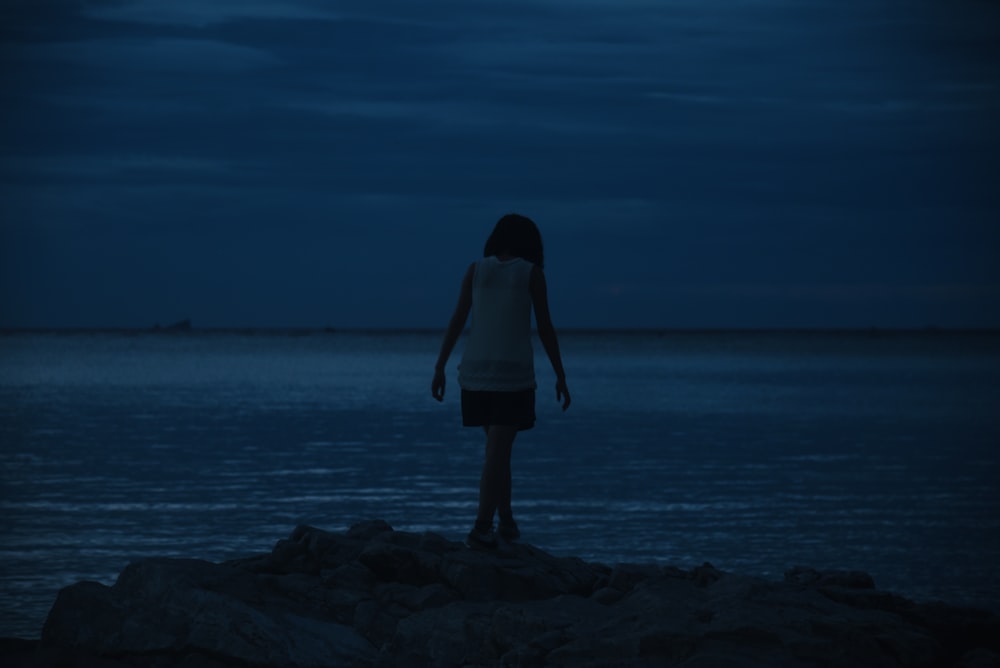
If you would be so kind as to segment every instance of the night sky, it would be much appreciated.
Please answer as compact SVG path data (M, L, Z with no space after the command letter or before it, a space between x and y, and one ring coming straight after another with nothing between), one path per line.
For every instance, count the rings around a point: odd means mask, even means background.
M515 211L534 218L543 232L551 306L556 327L1000 327L1000 3L989 0L551 0L489 2L482 0L0 0L2 126L0 141L0 327L145 327L191 317L196 327L445 327L463 275L499 216Z

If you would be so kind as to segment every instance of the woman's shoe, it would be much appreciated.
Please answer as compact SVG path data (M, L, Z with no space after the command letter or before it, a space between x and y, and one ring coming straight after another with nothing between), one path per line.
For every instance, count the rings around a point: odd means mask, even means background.
M497 543L496 538L492 529L485 531L473 528L467 536L465 542L466 546L472 548L476 548L493 549L497 547Z
M498 528L498 532L501 538L506 542L512 542L520 538L520 531L515 521L511 520L508 522L500 522Z

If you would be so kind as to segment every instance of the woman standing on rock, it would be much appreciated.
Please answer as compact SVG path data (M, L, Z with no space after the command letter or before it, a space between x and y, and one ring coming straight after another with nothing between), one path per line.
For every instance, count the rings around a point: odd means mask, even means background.
M445 366L471 311L472 327L459 368L463 426L483 426L486 436L485 460L481 477L477 519L466 540L469 547L496 547L493 529L494 512L499 516L498 534L506 541L516 540L520 534L511 509L511 450L517 432L534 427L535 381L531 340L531 311L533 305L538 334L556 375L556 397L566 411L571 401L561 360L557 337L549 312L540 233L532 219L516 214L508 214L501 218L486 242L482 259L470 265L463 279L458 302L444 337L432 382L432 396L439 401L443 400L445 385Z

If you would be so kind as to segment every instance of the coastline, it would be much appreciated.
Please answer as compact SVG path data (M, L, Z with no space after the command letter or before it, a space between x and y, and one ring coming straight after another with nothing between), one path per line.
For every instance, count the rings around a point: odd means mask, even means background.
M126 566L113 587L83 581L60 591L39 640L3 639L0 650L7 666L33 666L64 662L101 668L116 666L387 666L391 665L740 666L981 666L1000 662L1000 617L990 612L938 603L917 603L878 588L867 573L793 567L780 582L724 572L707 563L689 570L649 564L598 564L571 557L555 557L527 544L502 545L497 551L471 550L436 534L395 531L382 520L370 520L338 533L301 525L269 553L216 564L196 559L146 559Z
M995 499L997 358L995 340L921 334L911 338L743 336L730 333L700 337L569 337L580 404L568 419L552 414L531 434L518 467L519 492L532 536L545 551L609 564L623 559L691 567L706 560L730 572L778 579L793 564L865 570L882 586L905 597L998 609L996 520L988 505ZM11 521L3 552L6 636L36 637L59 588L85 578L109 584L129 561L156 556L193 556L217 562L256 552L293 526L378 516L403 529L459 536L479 464L476 436L455 426L453 407L440 407L426 396L426 369L439 335L373 338L354 335L205 337L191 333L128 336L32 337L5 340L5 379L5 519ZM583 443L585 457L560 480L551 475L561 452ZM401 393L407 406L387 417L381 407L399 405Z

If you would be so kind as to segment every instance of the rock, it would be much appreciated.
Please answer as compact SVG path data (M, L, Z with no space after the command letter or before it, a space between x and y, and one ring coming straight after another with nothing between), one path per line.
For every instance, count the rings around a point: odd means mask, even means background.
M865 666L986 666L1000 656L1000 621L992 613L936 604L918 604L877 588L868 574L793 568L778 582L727 573L707 564L689 570L646 564L601 565L551 555L527 544L515 544L496 551L472 550L435 534L400 532L376 519L337 534L301 525L268 553L218 564L188 559L149 559L129 564L112 587L83 581L61 591L45 623L41 641L0 644L4 665L163 666L272 666L293 668L331 666L649 666L672 665L688 668L738 666L823 666L829 668Z
M834 586L855 589L875 589L874 579L867 573L856 571L834 571L820 572L812 568L797 566L785 572L784 576L786 582L811 586Z
M242 569L193 560L151 559L129 564L113 587L84 582L62 590L43 628L42 641L47 645L84 648L103 655L143 655L193 652L251 663L292 666L328 666L332 662L372 662L377 652L363 636L339 619L335 591L316 586L316 581L304 582L300 573L281 578L253 574Z

